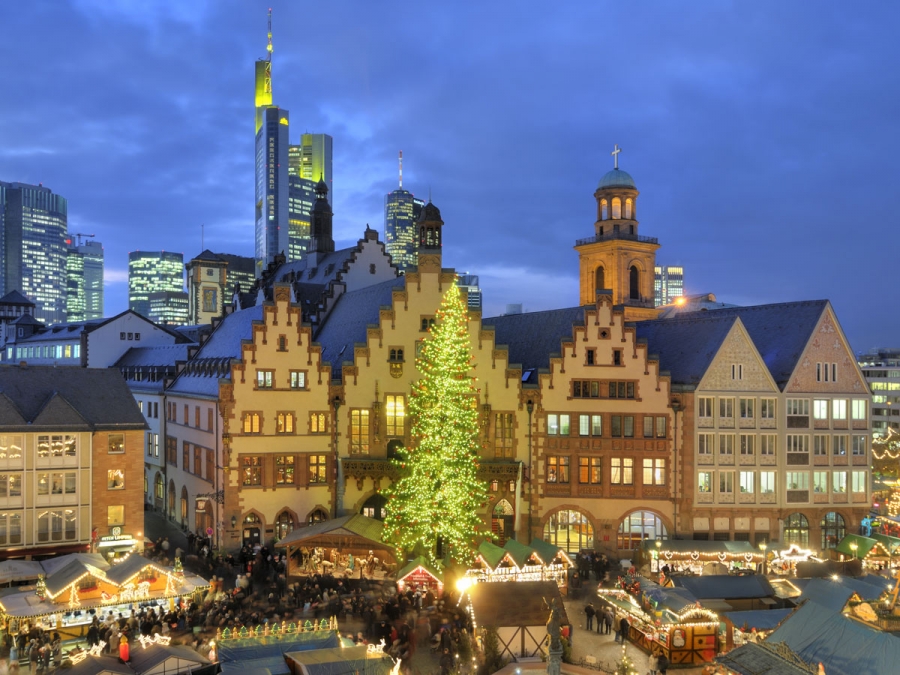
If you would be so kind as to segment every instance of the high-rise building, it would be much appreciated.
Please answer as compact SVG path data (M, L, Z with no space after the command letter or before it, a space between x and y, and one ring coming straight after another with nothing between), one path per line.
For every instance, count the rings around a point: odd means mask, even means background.
M151 314L150 295L159 292L168 292L179 293L184 291L184 267L182 254L170 252L150 252L137 251L129 253L129 308L142 315L149 318ZM185 322L187 317L186 305L187 301L185 295Z
M310 180L315 184L321 179L325 181L330 195L330 203L334 205L334 193L332 168L333 162L333 138L327 134L303 133L300 144L291 146L289 152L289 171L303 179Z
M393 264L400 270L404 272L416 265L417 251L416 223L425 204L423 200L415 198L413 194L403 189L402 180L402 150L399 157L399 188L387 194L385 198L384 222L385 242L386 249L391 256Z
M467 291L467 299L468 309L482 311L482 292L479 285L479 278L477 275L465 274L461 274L458 279L458 287Z
M148 319L158 324L168 326L184 326L189 324L189 300L188 293L184 291L158 291L149 294L148 300L149 306Z
M301 178L296 175L289 175L288 179L289 207L288 221L289 225L287 260L292 261L302 260L308 251L310 236L310 216L316 198L315 194L316 182L312 180Z
M91 241L76 244L69 238L68 243L66 270L67 278L67 321L72 322L98 319L103 316L103 279L104 257L103 248L101 242Z
M678 298L684 295L683 270L682 266L654 266L654 302L656 307L672 304Z
M874 349L869 352L858 356L858 363L872 392L871 425L873 435L883 437L889 435L889 430L900 431L900 349Z
M289 249L289 215L288 174L289 112L272 104L272 71L271 62L272 48L271 9L269 13L267 58L256 62L255 113L256 138L255 145L255 255L258 275L275 256L281 252L287 253Z
M66 320L67 200L41 185L0 182L0 297L15 289L36 303L35 317L48 323L58 323Z

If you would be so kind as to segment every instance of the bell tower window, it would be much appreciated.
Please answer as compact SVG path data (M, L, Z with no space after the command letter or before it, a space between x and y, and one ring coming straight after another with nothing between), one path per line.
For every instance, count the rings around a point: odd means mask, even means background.
M607 200L603 199L600 203L600 220L605 220L609 218L608 209L608 204Z
M625 219L633 219L633 202L631 198L627 198L625 202Z
M640 273L638 269L634 264L630 268L630 292L629 297L636 300L640 299Z
M612 199L612 219L621 219L621 199L617 197Z
M605 271L602 266L598 266L595 273L595 293L602 290L606 288L605 283Z

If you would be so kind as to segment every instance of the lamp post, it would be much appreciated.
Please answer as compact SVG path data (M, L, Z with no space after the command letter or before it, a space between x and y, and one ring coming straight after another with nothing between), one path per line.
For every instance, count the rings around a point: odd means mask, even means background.
M851 542L850 544L850 548L853 552L854 558L855 561L857 559L857 555L858 545L856 542Z
M533 482L533 468L532 445L532 417L534 409L534 400L528 399L526 403L526 408L528 415L528 461L529 471L528 476L529 488L528 511L528 541L530 545L533 536L532 527L532 501L534 497Z
M661 569L660 564L660 553L662 542L659 538L655 541L656 553L655 551L656 567L656 572L659 573Z
M674 397L671 404L673 412L674 423L673 436L673 532L672 539L677 539L678 521L678 456L677 452L678 448L678 413L681 409L680 400Z
M759 545L763 555L762 568L764 577L766 574L767 552L767 545L766 541L762 541Z
M332 429L333 453L335 465L334 473L335 481L333 516L335 518L340 516L343 509L343 499L344 491L342 470L338 447L338 412L342 402L339 395L335 395L332 400L332 404L334 412L333 418Z

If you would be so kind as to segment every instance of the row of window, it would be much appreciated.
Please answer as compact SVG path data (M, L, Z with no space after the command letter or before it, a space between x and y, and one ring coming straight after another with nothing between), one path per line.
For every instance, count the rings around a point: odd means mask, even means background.
M299 484L323 484L327 482L327 454L321 454L305 455L306 461L306 467L302 467L303 460L294 455L277 455L271 458L273 465L275 486L286 486L298 484L297 479L300 475L294 469L307 470L307 480ZM246 487L269 486L269 481L265 479L266 456L256 455L254 456L242 456L239 461L241 473L241 484Z
M159 457L159 434L147 431L146 438L147 455L153 457Z
M698 475L697 489L701 493L712 493L715 484L714 475L718 473L718 494L734 494L736 477L739 491L746 494L770 494L776 492L776 471L717 471L700 471ZM845 471L813 471L813 490L818 493L847 493L849 475L850 491L854 493L865 493L867 489L867 471ZM785 474L785 490L809 490L810 480L810 471L801 472L792 471Z
M77 540L77 517L74 509L61 509L59 510L44 510L37 513L35 538L38 543L72 541ZM21 545L23 541L23 512L0 512L0 545Z
M601 457L578 457L578 484L602 484L603 464ZM612 457L610 461L610 483L614 485L634 485L634 459L626 457ZM546 461L547 470L546 475L547 483L560 484L570 484L570 456L547 456ZM666 485L666 460L661 458L644 458L643 463L643 485Z
M636 382L630 381L579 380L574 380L571 382L572 388L572 398L598 398L621 399L636 399Z
M10 360L23 359L53 358L57 359L68 358L80 358L80 344L67 344L63 345L47 345L10 347L7 351L7 358Z
M737 440L740 454L746 456L754 455L757 451L762 456L775 456L777 448L777 434L762 434L704 433L697 433L699 455L709 456L713 454L718 441L718 455L734 455ZM835 456L846 456L849 450L853 456L865 456L868 448L868 435L841 435L819 434L814 435L802 434L787 434L786 439L786 451L790 453L809 453L811 437L814 456L825 456L829 454L829 447Z
M572 422L572 417L576 417L578 436L603 436L603 415L596 414L591 415L547 414L547 434L551 436L568 436L573 433ZM610 415L609 435L614 438L619 437L631 438L635 436L635 416ZM645 415L641 420L643 438L667 438L667 416L655 416Z
M138 403L141 413L145 415L147 419L158 419L159 415L158 410L158 402L152 401L144 401L139 399ZM145 407L145 402L146 404L146 410Z
M611 201L611 219L622 219L622 200L618 197L614 197ZM600 212L601 220L605 220L610 218L609 211L609 206L606 199L602 199L600 203ZM631 198L625 199L624 219L632 219L633 202Z
M290 370L288 376L286 383L287 387L294 390L302 390L306 389L307 379L307 375L306 371L294 370ZM274 389L276 379L274 370L256 370L256 385L257 389Z
M851 420L868 420L868 410L867 401L862 399L814 399L813 403L814 419L825 420L847 420L849 409ZM737 403L737 412L740 419L756 419L758 410L759 419L776 419L776 398L738 398ZM788 417L809 416L810 410L810 399L786 399L786 413ZM714 397L698 397L698 418L705 419L713 418L716 410ZM718 417L723 418L734 418L736 398L731 397L718 397Z
M208 407L206 410L206 431L213 431L215 411L214 407ZM177 404L170 401L167 405L167 420L177 423ZM190 406L187 404L183 404L182 424L185 426L190 426ZM193 427L201 429L201 406L194 406L194 420Z

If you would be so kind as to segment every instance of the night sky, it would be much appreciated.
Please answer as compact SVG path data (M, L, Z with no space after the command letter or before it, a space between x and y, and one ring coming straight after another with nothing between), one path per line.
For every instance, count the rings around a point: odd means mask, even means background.
M426 199L430 192L444 219L444 266L480 275L486 316L501 313L509 302L535 310L578 304L576 239L593 235L596 183L612 165L612 145L621 145L620 166L637 181L640 233L661 239L657 263L684 265L687 293L714 292L721 301L743 304L830 298L855 351L900 346L900 319L894 294L900 109L900 2L667 2L304 2L274 2L274 102L290 111L292 143L305 131L334 136L335 237L338 247L354 244L368 224L383 233L383 196L397 186L397 152L404 150L404 187ZM69 231L95 233L106 250L106 315L127 308L127 253L133 249L183 251L186 261L201 251L201 223L207 249L253 256L253 61L265 55L267 2L253 0L91 1L31 1L0 3L2 86L0 97L0 180L42 183L69 200Z

